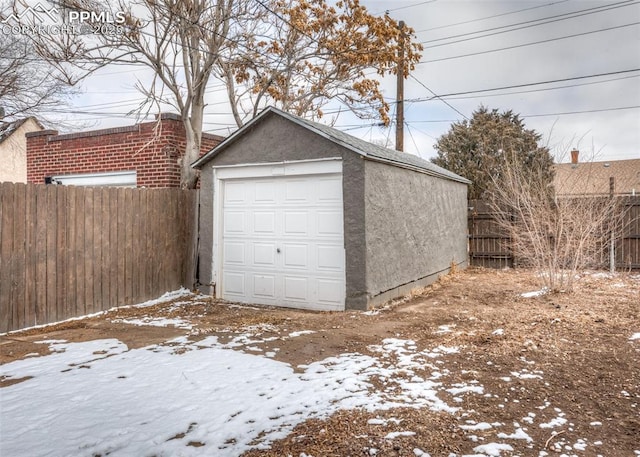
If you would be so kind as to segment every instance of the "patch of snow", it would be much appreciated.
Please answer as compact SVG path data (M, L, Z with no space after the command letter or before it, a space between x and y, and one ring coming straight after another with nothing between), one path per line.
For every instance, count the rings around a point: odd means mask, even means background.
M484 388L481 386L476 386L478 385L471 386L464 384L455 384L454 387L445 390L453 395L458 395L462 393L473 392L473 393L482 394L484 393Z
M498 438L505 439L526 440L528 442L533 442L533 439L521 428L517 428L514 433L510 434L500 433L497 436Z
M640 338L640 331L639 333L635 333L628 339L631 340L639 340Z
M603 272L592 272L594 273L589 273L589 276L596 279L609 279L615 277L612 274Z
M532 298L544 295L548 292L548 288L544 288L537 291L528 292L520 294L521 297L526 298Z
M392 423L397 425L401 423L402 421L401 419L393 418L386 419L378 418L373 418L375 419L370 419L366 422L370 425L381 425L385 426L389 423Z
M499 457L503 451L513 451L513 447L507 444L501 443L489 443L487 444L479 445L472 450L475 452L484 454L488 456L495 457Z
M188 329L192 329L193 325L188 321L176 318L170 319L171 318L151 317L141 317L143 318L131 319L110 319L110 322L115 323L120 323L138 326L144 326L167 327L172 326L176 328Z
M131 307L137 308L141 308L148 307L167 302L174 300L178 298L189 296L196 297L191 291L183 287L177 290L168 292L156 299L149 300L145 302L134 305Z
M546 423L543 423L538 426L541 428L549 428L558 427L564 425L567 421L568 420L561 416L559 416Z
M450 324L446 325L440 325L438 328L438 330L433 332L435 334L441 334L448 333L452 332L452 328L455 327L455 324Z
M118 340L102 340L77 343L48 341L52 354L16 361L0 366L0 375L8 379L33 377L2 389L3 440L0 444L0 454L37 456L56 455L202 455L202 449L188 445L192 442L202 442L209 456L235 456L255 447L264 449L274 440L286 437L297 424L310 418L323 418L340 409L362 408L371 411L406 406L451 412L458 411L437 397L443 385L427 378L429 371L438 370L429 363L432 356L443 357L458 350L444 347L420 351L411 340L386 339L376 349L377 357L359 354L342 354L309 364L299 374L289 365L260 355L230 350L229 347L252 346L255 337L244 333L225 345L212 336L196 342L180 337L159 345L130 349ZM389 389L380 392L371 390L371 378L389 380ZM407 437L415 432L394 432Z
M573 445L573 449L581 451L585 451L587 446L587 444L585 440L583 439L578 439L576 443Z
M462 425L459 427L463 430L470 431L477 431L488 430L492 428L492 425L486 422L480 422L480 423L469 425Z
M590 423L591 426L601 426L602 424L602 422L596 421Z
M298 337L304 335L317 333L315 331L307 330L301 330L303 331L298 331L289 333L288 337L293 338Z
M6 335L18 332L22 332L28 330L39 329L70 322L101 316L119 309L136 308L143 308L171 301L184 296L195 296L192 292L185 288L181 288L164 294L158 298L147 301L139 304L115 307L108 310L98 312L54 322L46 324L36 325L5 333L0 333L0 336Z
M504 333L504 329L500 328L498 328L492 332L492 335L503 335Z
M417 457L431 457L430 454L418 448L414 448L413 450L413 454Z
M543 373L544 372L538 370L531 372L525 369L524 369L520 371L522 372L511 372L510 374L515 377L519 379L542 379L541 373L542 375Z
M416 433L412 431L400 431L396 432L392 432L387 434L383 439L392 440L398 437L405 436L414 436Z

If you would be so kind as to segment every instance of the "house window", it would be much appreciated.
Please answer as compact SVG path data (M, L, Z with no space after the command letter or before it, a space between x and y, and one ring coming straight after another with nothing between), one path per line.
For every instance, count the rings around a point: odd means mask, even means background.
M126 187L137 187L137 171L118 171L116 172L96 173L78 174L58 175L45 178L45 184L73 185L74 186L103 186Z

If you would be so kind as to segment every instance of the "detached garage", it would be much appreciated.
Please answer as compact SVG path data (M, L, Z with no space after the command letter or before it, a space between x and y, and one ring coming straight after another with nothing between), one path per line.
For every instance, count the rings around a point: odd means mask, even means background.
M196 162L193 167L201 169L199 279L203 291L230 301L323 310L364 309L405 294L415 287L430 284L453 265L465 267L467 259L467 180L417 157L371 144L324 125L309 121L272 108L268 108Z

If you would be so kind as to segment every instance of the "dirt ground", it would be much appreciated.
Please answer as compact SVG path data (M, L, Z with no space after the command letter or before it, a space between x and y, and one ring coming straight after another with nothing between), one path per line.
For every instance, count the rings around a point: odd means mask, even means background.
M169 303L142 308L119 309L96 318L84 319L0 337L0 365L35 353L46 354L47 346L33 342L48 339L75 341L116 338L133 348L161 343L181 334L196 340L215 334L223 343L251 328L265 336L309 330L316 332L278 340L275 358L296 367L346 352L367 354L385 338L412 339L418 347L457 346L460 352L447 355L447 384L477 382L489 394L464 396L465 407L458 414L406 407L374 412L344 410L324 420L309 420L297 426L286 439L274 443L270 450L250 451L246 457L299 455L328 456L414 456L414 448L428 450L432 457L471 453L482 437L496 430L465 431L460 425L482 422L505 425L509 428L525 427L532 441L512 440L513 455L527 456L572 454L591 456L634 456L640 448L640 339L630 340L632 334L640 332L640 275L622 274L611 277L598 273L584 275L573 294L555 294L526 298L520 294L539 289L535 276L527 271L471 269L447 276L415 296L394 302L376 312L323 313L221 303L199 297L198 304L176 307ZM192 329L130 325L117 320L150 317L184 318L194 324ZM416 434L391 440L385 438L398 421ZM534 413L537 425L565 416L567 421L556 427L528 426ZM455 395L443 392L444 400L455 405ZM269 341L257 344L264 352L271 350ZM580 441L585 440L590 444L582 451ZM0 388L10 383L0 379Z

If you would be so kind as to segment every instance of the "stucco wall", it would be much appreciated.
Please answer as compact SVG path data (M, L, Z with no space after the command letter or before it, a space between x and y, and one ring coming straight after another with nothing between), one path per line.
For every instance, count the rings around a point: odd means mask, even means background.
M466 267L467 255L467 185L392 166L369 160L277 115L270 115L255 125L203 166L201 176L201 195L199 267L199 278L203 292L212 293L213 205L213 166L267 163L337 157L341 157L343 166L344 234L346 261L346 309L365 309L371 305L406 293L411 286L429 283L448 270L452 262Z
M200 284L199 289L204 293L209 294L213 294L212 279L213 281L212 266L213 242L213 169L209 166L201 170L200 179L199 202L200 206L198 234L199 238L198 251L198 277L197 279Z
M382 296L389 298L402 294L401 285L424 284L436 279L438 274L447 270L452 262L466 267L467 255L467 185L456 182L437 178L421 173L368 160L365 163L365 194L367 291L372 303L379 302L375 297Z
M31 132L42 130L42 128L34 119L29 118L21 125L7 138L0 144L0 181L27 183L27 158L26 153L27 147L25 134Z
M338 145L310 131L276 115L269 115L202 167L200 199L201 205L200 220L199 267L199 279L202 291L210 294L213 290L211 284L213 280L212 264L213 234L213 167L224 165L252 164L339 157L343 159L344 234L346 254L346 308L351 309L366 309L367 303L365 278L364 211L364 161L361 156L345 150Z

